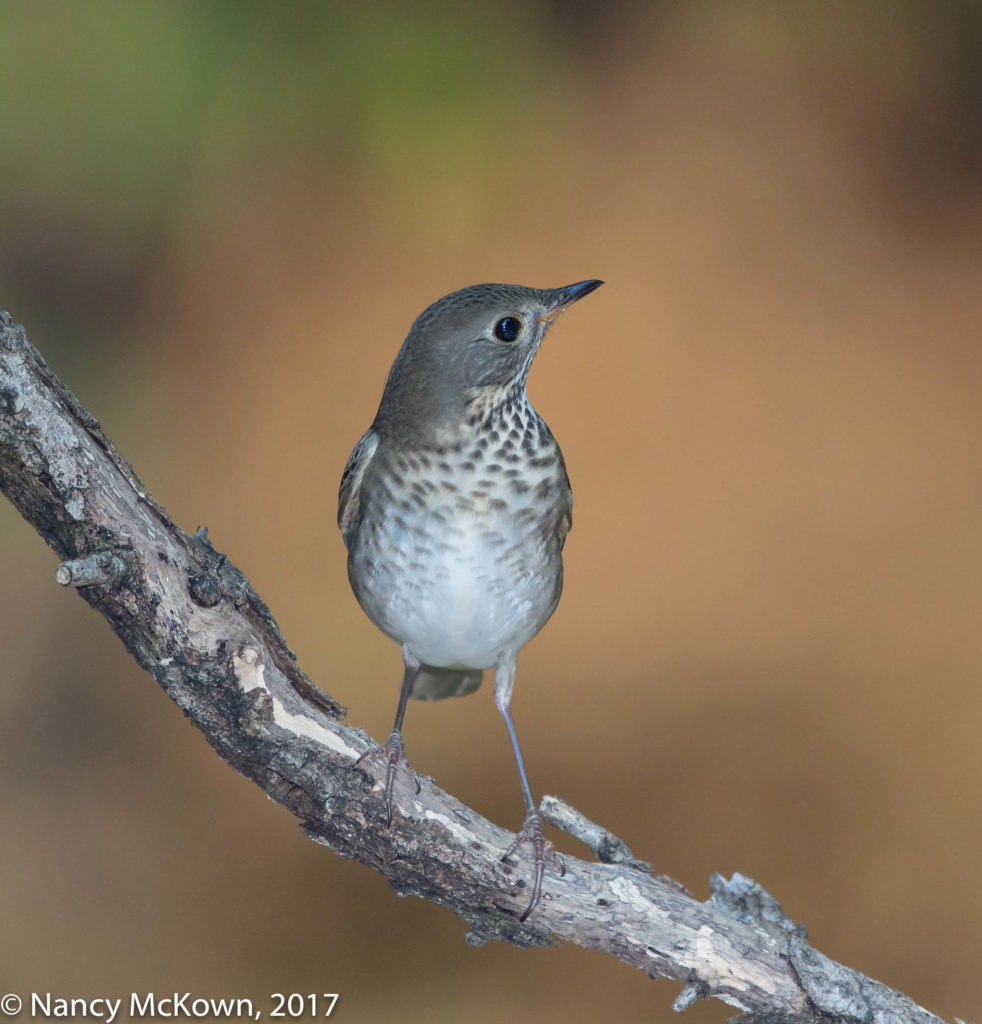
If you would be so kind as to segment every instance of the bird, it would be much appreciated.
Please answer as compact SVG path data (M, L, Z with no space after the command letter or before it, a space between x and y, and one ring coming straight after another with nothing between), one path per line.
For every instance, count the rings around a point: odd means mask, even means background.
M562 551L572 523L572 493L562 452L549 427L530 404L525 388L531 365L549 327L560 313L604 283L593 278L560 288L542 289L506 284L478 284L452 292L430 305L416 318L390 369L376 416L349 456L339 487L338 523L348 554L348 577L356 599L372 623L402 647L403 678L393 730L380 754L385 780L386 821L391 827L393 790L399 771L408 771L419 793L420 781L405 753L402 732L408 699L434 700L471 693L479 687L485 670L494 669L494 701L504 720L517 767L525 809L523 824L503 862L525 844L531 847L533 877L528 905L519 920L525 921L540 901L547 858L565 864L544 837L542 820L532 796L510 709L519 650L540 631L558 606L563 584Z

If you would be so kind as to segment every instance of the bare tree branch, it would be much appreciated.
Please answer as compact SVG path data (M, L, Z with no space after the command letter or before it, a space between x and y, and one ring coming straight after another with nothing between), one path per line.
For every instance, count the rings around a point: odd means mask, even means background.
M229 763L298 817L309 837L386 875L395 890L446 905L469 924L468 942L502 939L524 947L564 940L611 954L649 974L684 983L674 1008L682 1011L699 997L716 997L748 1014L744 1021L845 1022L926 1024L940 1021L905 996L834 962L810 947L773 898L749 879L712 877L712 897L702 904L669 880L658 878L616 838L553 797L542 808L549 819L581 838L604 862L568 858L565 878L549 874L545 899L525 923L519 922L530 863L499 863L514 838L423 778L418 796L410 785L395 795L399 810L389 829L371 764L353 770L354 760L377 746L363 731L340 724L345 710L302 673L269 612L240 570L214 549L202 531L192 537L171 521L89 414L28 343L24 331L0 311L0 488L62 560L55 577L102 613L129 650Z

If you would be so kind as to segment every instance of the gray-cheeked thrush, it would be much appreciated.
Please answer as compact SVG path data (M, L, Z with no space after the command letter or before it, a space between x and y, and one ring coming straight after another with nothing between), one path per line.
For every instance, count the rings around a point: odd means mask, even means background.
M563 583L562 549L571 524L572 496L562 453L549 428L528 402L525 386L531 363L552 320L568 306L604 283L588 279L560 289L536 289L514 285L484 284L461 289L433 303L416 319L391 368L376 417L351 454L340 484L338 520L348 552L348 574L354 593L369 618L403 648L404 675L394 728L382 751L387 819L391 822L393 785L401 767L413 773L403 749L402 724L409 697L430 700L474 692L487 668L495 669L495 702L504 719L516 759L526 811L523 826L504 861L524 842L533 848L533 884L523 922L540 900L548 846L529 786L510 710L518 650L542 628L558 605Z

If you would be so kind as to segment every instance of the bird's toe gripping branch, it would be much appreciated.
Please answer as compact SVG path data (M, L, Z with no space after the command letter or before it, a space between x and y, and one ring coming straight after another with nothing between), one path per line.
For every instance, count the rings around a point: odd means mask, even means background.
M541 817L537 810L533 809L528 812L522 827L512 844L501 858L501 862L507 862L523 844L529 844L532 848L533 878L530 901L520 918L523 923L536 907L541 897L546 863L558 870L560 877L566 876L566 862L561 854L553 849L551 843L544 837Z
M400 731L392 731L384 747L376 747L362 754L353 764L352 768L361 768L363 761L384 775L385 783L384 798L387 820L387 827L391 826L393 794L397 780L401 774L410 777L415 787L415 793L419 794L421 790L420 779L405 753L402 737Z

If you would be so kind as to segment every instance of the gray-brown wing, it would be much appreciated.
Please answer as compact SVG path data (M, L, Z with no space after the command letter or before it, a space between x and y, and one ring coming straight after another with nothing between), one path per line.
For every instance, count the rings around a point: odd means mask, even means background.
M342 476L339 489L338 522L346 547L350 547L350 542L359 521L361 484L366 470L378 446L378 437L373 430L369 430L360 439L351 453Z
M565 467L563 467L564 485L564 508L558 525L558 529L560 545L560 551L564 547L567 536L572 527L572 522L573 496L568 476L565 471Z
M562 551L569 531L572 527L572 489L569 485L569 477L566 471L566 465L560 453L559 460L559 465L562 472L562 481L560 485L561 503L559 517L559 521L556 525L556 530L559 535L559 550Z

